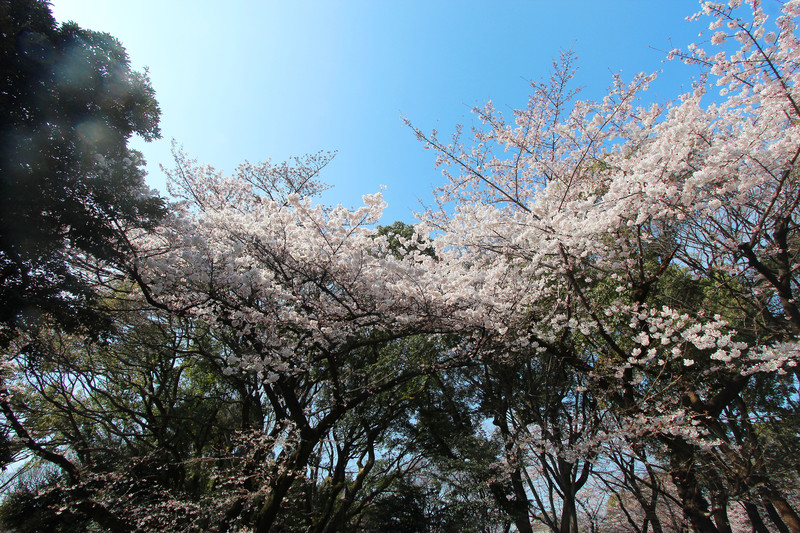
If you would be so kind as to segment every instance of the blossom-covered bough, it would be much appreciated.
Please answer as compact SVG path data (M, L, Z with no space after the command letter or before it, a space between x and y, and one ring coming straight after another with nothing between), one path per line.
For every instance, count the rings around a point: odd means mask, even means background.
M446 351L405 350L399 342L408 337L451 331L454 305L442 303L450 291L432 256L410 246L400 258L389 249L389 236L377 234L371 227L379 219L384 203L379 194L364 197L365 206L354 210L313 205L310 200L321 188L316 176L331 158L325 153L296 160L294 165L242 165L234 178L226 178L209 168L199 167L178 153L176 170L170 175L174 194L183 200L157 234L142 234L139 243L140 257L133 273L150 305L204 322L239 339L241 349L230 354L225 372L230 375L242 373L258 376L272 413L265 432L274 444L275 467L252 515L246 520L258 531L267 531L275 520L283 500L293 483L306 472L310 459L344 417L372 398L448 364Z
M623 416L619 430L632 442L654 438L670 458L670 472L688 520L697 531L726 531L728 498L772 506L789 529L800 532L800 518L765 457L764 442L758 435L763 412L755 391L766 386L785 393L777 402L788 408L797 400L800 318L798 303L800 238L798 231L800 124L799 88L800 50L796 29L800 1L785 2L776 21L769 21L758 1L704 2L697 18L710 17L714 52L695 44L670 56L705 68L706 75L675 103L646 106L639 103L653 76L640 75L627 85L617 78L602 102L575 101L567 88L572 74L571 55L564 55L550 83L534 84L528 107L515 112L510 123L490 105L475 110L481 121L471 141L463 141L460 128L450 143L415 129L427 146L437 151L447 181L438 191L438 208L425 213L422 227L436 234L436 254L479 302L460 317L493 341L495 354L557 354L593 380L592 392ZM727 487L724 491L707 491L712 485Z

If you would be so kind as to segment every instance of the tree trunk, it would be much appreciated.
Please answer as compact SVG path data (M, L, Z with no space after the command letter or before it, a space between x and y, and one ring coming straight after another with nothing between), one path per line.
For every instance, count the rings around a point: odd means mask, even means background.
M710 497L712 505L711 516L716 525L717 529L722 533L732 533L727 509L729 499L726 487L722 481L712 472L710 481L712 493Z
M562 510L560 524L560 533L578 533L577 512L575 498L570 491L564 492L564 498L562 504Z
M791 533L800 533L800 518L790 504L786 501L784 497L772 489L766 487L761 491L763 497L769 501L777 512L780 518Z
M744 506L746 512L754 533L770 533L769 530L764 523L759 513L758 508L755 504L747 502Z
M780 533L791 533L788 527L784 524L774 506L765 498L763 502L768 515L773 523L776 527Z
M673 441L670 446L672 454L672 469L671 476L680 498L684 515L697 533L721 533L709 516L709 504L700 491L700 487L693 470L694 464L693 455L685 449L686 443L677 443Z
M516 469L510 474L510 478L514 497L511 501L506 496L504 488L500 483L491 483L490 488L495 500L498 504L511 518L519 533L533 533L533 529L530 523L530 519L528 507L528 501L519 471Z
M296 450L288 463L290 465L288 471L280 475L272 484L271 490L263 504L257 513L253 525L255 533L268 533L273 525L277 517L284 499L288 493L298 474L304 470L315 447L318 443L318 432L309 430L307 435L301 435L301 439Z

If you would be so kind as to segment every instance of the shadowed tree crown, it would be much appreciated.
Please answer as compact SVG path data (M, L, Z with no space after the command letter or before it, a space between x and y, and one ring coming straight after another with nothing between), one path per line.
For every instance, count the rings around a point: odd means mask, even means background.
M3 337L16 329L35 322L44 312L54 317L62 326L70 328L94 322L90 308L94 293L80 264L90 257L115 266L125 252L124 230L134 227L149 227L163 211L163 202L144 185L143 157L126 146L133 133L147 140L157 138L160 111L147 75L132 70L124 47L110 35L82 29L73 23L57 24L46 1L37 0L1 0L0 5L0 215L0 326Z

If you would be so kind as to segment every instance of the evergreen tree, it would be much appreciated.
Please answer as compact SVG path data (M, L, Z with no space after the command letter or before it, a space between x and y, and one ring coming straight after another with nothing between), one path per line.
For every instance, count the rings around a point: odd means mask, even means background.
M127 142L134 133L148 140L159 137L159 108L147 75L132 70L124 47L113 36L79 28L75 23L57 24L46 1L40 0L3 0L0 4L0 200L0 342L6 343L13 331L35 323L44 312L68 329L96 325L99 317L90 310L95 293L84 265L90 257L117 266L126 249L125 229L150 226L163 211L163 202L145 187L142 155L128 148Z

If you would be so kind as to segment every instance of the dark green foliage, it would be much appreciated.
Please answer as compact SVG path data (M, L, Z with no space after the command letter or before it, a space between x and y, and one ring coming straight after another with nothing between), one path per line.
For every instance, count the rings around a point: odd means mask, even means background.
M405 481L397 487L396 491L382 496L370 508L363 526L363 531L370 532L392 531L406 533L426 533L431 530L428 523L429 517L426 516L428 495L424 486L416 485Z
M486 533L504 530L505 520L494 510L486 507L485 502L480 499L458 499L441 483L432 481L426 477L405 476L395 481L390 490L376 498L366 510L356 531L367 533L393 532L404 533L446 533L450 532L473 533Z
M400 221L395 221L392 225L386 226L378 226L375 233L379 236L387 236L388 242L388 249L397 259L401 258L409 252L421 250L422 253L431 257L436 257L432 247L426 246L422 237L416 233L414 226Z
M91 257L116 266L126 251L124 230L133 227L149 227L163 212L163 203L144 186L141 155L126 146L133 133L149 140L159 136L158 123L160 112L147 75L132 71L124 48L113 36L82 29L72 23L57 25L46 2L39 0L3 0L0 4L0 190L0 332L5 337L14 329L36 322L43 312L56 318L62 326L73 330L94 325L99 317L89 311L94 292L81 265Z
M91 522L84 517L69 511L65 506L66 500L65 493L60 490L47 490L58 482L58 475L51 470L45 469L38 472L28 471L17 480L12 489L5 496L0 505L0 523L5 531L12 531L16 533L41 533L45 532L78 533L86 531Z
M4 470L13 460L12 444L10 440L10 432L5 428L0 428L0 471Z
M35 493L27 488L10 493L0 508L0 522L5 526L18 533L37 533L47 531L74 532L85 531L87 523L81 520L77 520L73 517L59 517L54 509L59 507L62 502L52 493L46 498L37 497Z

